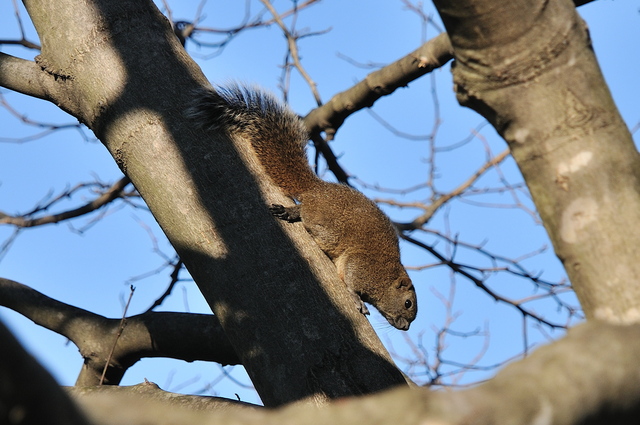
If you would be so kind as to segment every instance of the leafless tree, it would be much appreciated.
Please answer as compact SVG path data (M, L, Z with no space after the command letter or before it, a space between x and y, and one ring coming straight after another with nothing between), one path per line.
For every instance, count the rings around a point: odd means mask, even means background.
M41 54L32 62L0 53L0 86L52 102L85 124L107 148L126 177L101 190L95 200L63 213L47 214L55 199L21 215L2 214L0 221L20 229L69 219L97 210L119 198L131 203L142 197L180 257L167 262L176 277L184 262L216 316L147 313L127 319L127 324L60 303L8 279L0 279L0 302L77 343L86 362L78 384L117 383L127 367L143 356L167 356L244 365L266 406L277 406L305 399L320 405L338 397L373 393L410 383L395 365L365 318L355 311L331 264L302 229L275 223L261 205L286 200L252 162L249 148L229 140L194 129L181 113L190 105L192 92L207 81L181 45L197 36L199 21L171 26L152 3L143 2L44 3L24 1L42 42ZM559 341L504 369L496 378L476 388L449 393L403 388L323 407L293 406L271 413L243 405L188 398L176 406L174 397L146 387L136 396L143 401L131 407L130 396L115 389L78 390L74 395L87 417L79 414L6 332L0 374L9 384L3 395L11 420L53 418L61 423L214 422L244 423L259 422L351 423L363 416L385 423L400 418L405 422L474 423L591 423L608 419L631 424L639 413L637 358L639 289L635 282L640 271L633 254L638 236L638 154L600 74L585 27L570 1L512 2L497 8L490 0L435 2L447 30L407 56L370 74L366 79L323 103L297 53L297 41L303 36L264 0L273 20L247 19L213 48L220 49L238 31L274 23L283 31L289 44L282 82L286 92L288 73L295 68L307 81L319 106L304 118L315 147L339 181L352 182L327 144L348 116L455 58L453 70L457 100L484 116L507 141L557 253L562 260L588 320ZM513 300L486 284L492 269L457 262L456 249L472 249L501 266L503 272L526 279L565 310L569 321L577 310L557 297L568 285L544 281L515 261L426 228L426 224L447 202L473 193L475 181L510 154L492 155L457 188L445 193L435 190L434 165L425 186L433 193L428 202L410 205L388 200L380 201L422 210L413 220L397 223L403 239L428 253L499 302L514 306L521 315L551 327L564 327L528 309L526 300ZM418 237L429 231L453 249L444 253ZM500 190L516 192L522 189L506 183ZM261 240L279 247L278 252L266 249ZM23 37L14 42L37 49Z

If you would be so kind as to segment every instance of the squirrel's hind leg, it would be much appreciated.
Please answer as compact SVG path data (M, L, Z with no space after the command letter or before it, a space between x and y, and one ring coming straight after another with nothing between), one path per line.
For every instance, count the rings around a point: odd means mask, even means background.
M361 314L365 315L369 315L370 313L367 307L358 294L350 288L348 288L349 291L356 306L356 307Z

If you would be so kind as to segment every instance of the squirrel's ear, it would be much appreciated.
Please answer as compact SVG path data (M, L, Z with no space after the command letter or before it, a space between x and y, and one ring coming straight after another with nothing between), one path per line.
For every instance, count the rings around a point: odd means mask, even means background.
M411 281L408 277L404 277L397 280L397 288L399 289L403 287L406 287L407 289L411 289L412 285L413 286Z

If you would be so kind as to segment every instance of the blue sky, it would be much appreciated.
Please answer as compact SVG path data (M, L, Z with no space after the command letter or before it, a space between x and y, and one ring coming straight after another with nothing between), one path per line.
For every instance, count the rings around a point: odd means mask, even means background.
M26 284L53 298L110 317L120 317L130 284L137 288L128 314L143 312L164 289L169 280L170 269L140 280L131 279L163 266L165 259L154 252L156 247L169 256L173 252L148 212L116 203L98 223L79 233L95 216L23 231L0 261L0 275ZM363 63L390 63L417 48L423 41L421 22L400 0L368 3L323 1L300 14L296 27L314 32L328 30L326 34L307 37L299 41L303 64L318 86L323 102L362 79L371 70L358 68L338 55ZM42 130L24 125L5 109L0 109L0 212L24 213L50 194L56 194L80 182L94 181L115 182L121 175L112 159L88 130L63 130L30 142L13 144L10 139L36 134ZM425 347L428 363L434 360L435 333L447 320L446 309L438 294L455 294L451 308L457 318L451 328L461 333L488 328L490 347L478 365L491 365L522 353L522 317L511 307L494 302L462 277L452 277L445 266L410 272L419 293L420 313L407 335L391 328L375 313L370 319L385 344L401 357L413 357L405 336ZM547 245L547 251L522 263L551 281L561 281L565 276L541 225L526 210L515 208L488 208L457 201L434 217L427 227L471 244L481 244L494 254L517 258ZM347 119L332 145L344 168L359 180L386 188L401 189L425 182L429 175L429 143L397 138L365 110ZM629 128L640 123L637 41L640 37L640 1L605 1L582 6L578 11L588 23L598 59L615 100ZM442 149L468 137L484 120L472 111L458 107L452 91L451 77L448 66L377 102L372 111L403 132L429 135L434 125L436 91L441 122L434 145ZM211 81L219 84L232 79L256 83L280 95L279 81L287 45L278 27L246 31L234 39L219 56L208 58L212 50L186 44ZM230 371L235 380L225 378L216 383L222 371L216 364L159 359L143 360L126 373L123 384L136 384L145 378L170 391L215 394L257 402L253 391L233 381L251 385L239 366ZM63 385L73 385L82 361L73 344L6 309L0 309L0 317ZM486 145L497 155L506 145L489 126L484 126L473 140L460 149L436 153L436 187L444 193L460 184L485 161ZM60 124L75 123L74 119L49 104L3 90L0 91L10 106L34 121ZM235 26L245 13L238 2L228 0L206 4L203 26L225 28ZM178 284L171 299L162 306L162 310L210 312L192 281ZM461 363L472 360L481 350L487 339L447 337L445 357ZM502 293L516 298L533 295L532 287L521 279L498 273L488 281ZM302 116L316 105L303 80L294 72L291 79L290 104ZM14 38L19 34L11 2L0 2L0 39ZM424 189L401 195L361 188L368 196L402 202L424 201L430 195ZM413 269L437 262L424 251L403 244L403 263ZM170 2L174 18L189 20L195 15L197 1ZM547 331L528 320L528 344L537 344L547 340ZM465 263L487 266L487 259L461 247L455 258ZM415 218L417 210L382 206L395 221ZM94 196L85 191L57 206L54 212L73 207ZM513 185L522 181L516 168L510 159L500 169ZM446 254L452 247L430 235L415 235ZM20 47L1 46L2 51L32 60L35 53ZM514 203L507 193L473 198L481 202ZM552 303L538 303L534 308L548 317L561 319ZM496 186L498 173L489 172L478 184L479 189ZM493 371L467 374L459 382L466 383L489 376ZM0 226L0 245L14 229ZM282 12L292 3L278 0L276 5ZM426 38L434 37L438 31L429 25ZM38 40L33 30L27 25L28 38ZM256 0L251 5L254 14L262 9ZM439 20L430 3L425 10ZM525 194L521 196L525 206L532 207ZM419 362L412 371L421 373Z

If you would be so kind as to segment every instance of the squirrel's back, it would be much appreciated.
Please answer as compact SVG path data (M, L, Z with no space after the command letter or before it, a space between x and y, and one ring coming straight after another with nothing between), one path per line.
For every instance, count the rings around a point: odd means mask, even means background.
M308 140L308 134L300 118L272 95L258 89L233 85L228 87L221 87L205 89L198 93L195 106L191 110L189 114L205 128L225 132L231 137L244 137L250 142L269 177L289 196L296 197L320 184L321 180L310 169L305 152L305 146Z

